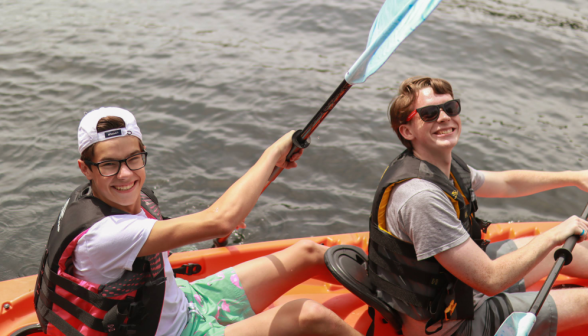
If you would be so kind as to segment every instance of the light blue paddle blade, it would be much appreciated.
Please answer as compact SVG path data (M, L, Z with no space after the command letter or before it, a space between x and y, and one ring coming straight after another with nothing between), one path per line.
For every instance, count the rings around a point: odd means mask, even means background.
M366 50L364 52L346 74L345 79L349 84L355 84L362 83L382 66L402 41L427 18L440 2L442 0L386 0L376 18L372 26L368 39Z
M494 336L527 336L530 334L531 330L534 325L536 320L536 316L532 313L515 312L510 315L502 324Z

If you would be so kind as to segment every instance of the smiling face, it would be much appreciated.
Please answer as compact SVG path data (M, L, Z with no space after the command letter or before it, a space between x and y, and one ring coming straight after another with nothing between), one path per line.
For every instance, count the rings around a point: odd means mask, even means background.
M92 166L91 169L82 161L78 159L78 165L88 180L92 180L92 189L94 196L111 206L132 214L136 214L140 212L140 193L146 178L145 168L132 171L123 162L117 175L105 177L101 175L96 166ZM124 136L104 141L94 144L94 154L92 160L95 163L108 160L122 160L127 158L134 154L141 152L140 140L133 136Z
M442 109L436 122L425 122L417 115L409 122L400 126L399 130L404 138L411 141L414 153L418 156L425 158L432 156L451 154L451 151L458 141L461 131L461 121L460 116L449 117ZM427 87L420 90L412 110L426 106L442 104L454 98L449 94L436 94L431 87Z

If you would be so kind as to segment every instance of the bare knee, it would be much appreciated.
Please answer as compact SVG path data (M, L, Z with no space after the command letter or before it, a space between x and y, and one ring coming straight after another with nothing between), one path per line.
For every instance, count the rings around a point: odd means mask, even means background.
M301 258L307 258L310 262L315 263L324 263L324 254L327 249L327 247L316 243L310 240L301 240L296 242L293 246L297 251Z
M301 308L300 313L298 318L298 322L302 332L305 334L318 335L322 335L329 334L329 331L332 330L338 318L332 311L319 303L312 300L305 300Z
M574 288L570 289L551 290L550 295L554 301L556 306L558 318L558 333L574 327L586 324L585 313L588 309L588 289L584 288Z

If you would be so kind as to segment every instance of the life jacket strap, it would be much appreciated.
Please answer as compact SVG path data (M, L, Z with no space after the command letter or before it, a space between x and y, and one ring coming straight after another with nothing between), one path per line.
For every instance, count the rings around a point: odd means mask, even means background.
M54 326L60 331L64 334L70 336L85 336L76 329L64 320L58 315L42 303L38 303L37 309L39 314L43 317L43 319ZM46 331L46 325L42 327L44 332ZM41 299L44 297L40 295L39 298Z
M57 294L52 290L45 286L42 286L40 296L46 308L50 303L55 304L64 310L71 315L76 317L80 321L90 328L97 331L102 332L106 332L102 324L102 320L94 317L83 309L77 306L71 302ZM59 316L58 316L64 323L68 323ZM59 329L58 325L54 325L58 328Z
M43 275L46 285L52 288L56 285L76 296L81 298L87 302L100 309L105 311L109 310L119 302L119 300L112 300L90 291L63 277L59 276L46 265L44 275Z
M431 310L432 316L425 325L425 332L427 335L431 335L441 330L443 326L444 318L444 311L445 305L444 303L446 295L445 291L441 290L439 295L435 300L431 302ZM429 327L436 323L436 322L440 321L440 326L433 331L429 331Z
M388 250L395 254L405 256L409 258L416 259L416 253L413 245L396 238L391 235L387 233L382 232L374 223L370 223L370 242L376 242L378 245L383 246ZM393 242L391 242L393 238Z
M397 267L395 264L396 258L394 257L387 259L380 255L379 249L375 246L374 241L369 247L369 258L371 262L370 267L370 271L377 272L374 266L382 269L388 272L427 286L436 286L440 280L440 274L438 273L434 274L420 270L419 269L406 266Z
M372 321L367 331L365 336L374 336L375 328L375 310L373 307L369 306L368 309L368 314Z
M370 277L370 279L374 284L376 288L385 292L393 297L401 300L408 304L418 307L428 307L431 297L421 295L401 288L395 285L375 274L374 276Z

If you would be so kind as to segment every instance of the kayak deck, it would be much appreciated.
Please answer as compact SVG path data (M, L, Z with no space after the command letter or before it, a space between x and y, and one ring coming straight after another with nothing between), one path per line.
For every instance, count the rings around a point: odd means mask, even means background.
M177 268L187 264L198 264L201 268L197 274L179 276L190 281L202 278L234 265L281 250L295 243L298 239L282 240L248 244L203 250L175 253L170 258L172 267ZM332 284L313 279L310 279L293 288L273 303L269 308L282 305L287 302L301 298L309 298L321 303L332 310L358 331L365 334L371 322L365 303L339 284ZM16 330L38 323L33 304L33 292L36 276L30 276L21 278L0 282L0 335L17 336ZM502 240L536 235L547 230L559 222L541 222L539 223L492 224L489 228L485 238L494 242ZM368 243L368 232L306 238L327 246L344 244L357 246L367 251ZM588 280L559 275L554 287L573 285L588 287ZM390 325L383 322L380 315L376 313L375 335L396 335ZM569 336L583 334L588 334L588 325L563 332L557 336ZM543 281L528 288L531 292L538 290ZM21 335L44 335L34 332Z

